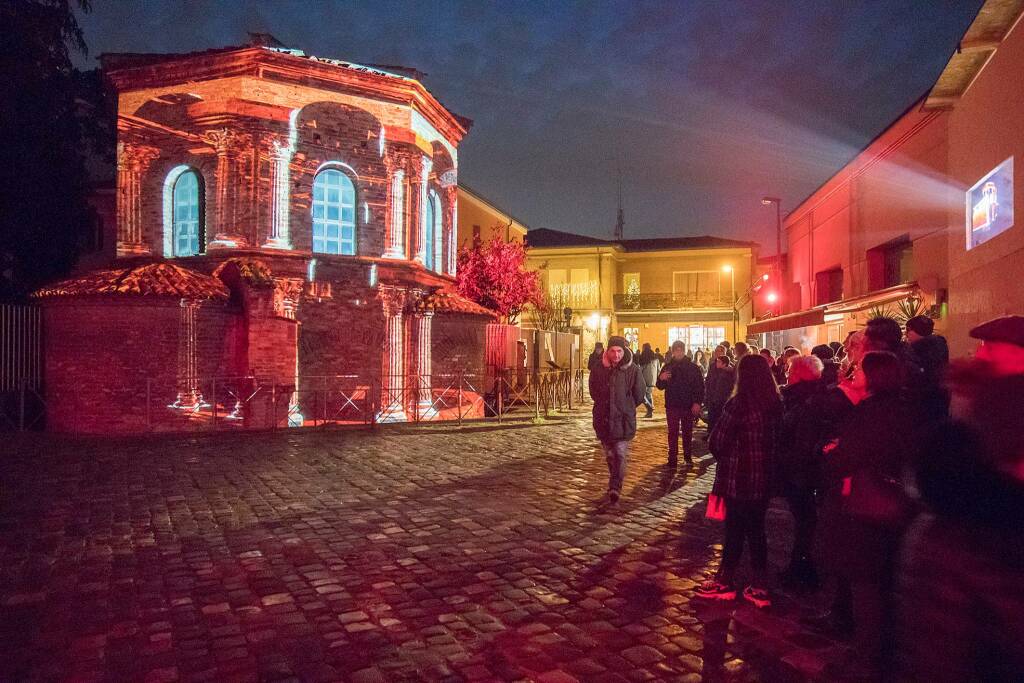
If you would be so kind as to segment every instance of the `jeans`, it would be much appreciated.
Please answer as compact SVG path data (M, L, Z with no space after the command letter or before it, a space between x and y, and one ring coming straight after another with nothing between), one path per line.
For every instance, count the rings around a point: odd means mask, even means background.
M647 386L643 404L649 412L653 411L654 406L653 401L653 386Z
M606 443L602 442L602 448L607 462L609 473L609 478L608 491L621 494L627 466L628 460L629 441L615 441L617 442Z
M689 406L681 408L666 406L666 412L668 424L668 453L670 461L675 461L678 457L680 430L682 433L684 457L688 460L692 457L693 449L693 435L694 417Z
M767 571L767 543L765 525L765 518L768 506L768 500L751 501L726 498L725 539L719 573L719 580L728 585L732 585L742 554L745 539L751 555L751 563L754 574L754 584L759 587L763 587Z

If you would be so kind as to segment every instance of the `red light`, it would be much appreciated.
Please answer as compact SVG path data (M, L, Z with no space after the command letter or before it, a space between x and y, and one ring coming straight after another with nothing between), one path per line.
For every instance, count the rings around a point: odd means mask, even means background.
M762 280L764 281L768 281L769 279L769 275L770 274L766 273L762 275Z
M768 292L766 295L766 299L768 303L775 303L778 299L778 295L774 292Z

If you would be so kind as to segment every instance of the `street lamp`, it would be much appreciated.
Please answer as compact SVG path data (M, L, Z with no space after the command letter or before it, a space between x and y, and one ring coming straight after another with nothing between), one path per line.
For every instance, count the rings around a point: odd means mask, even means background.
M781 199L776 197L764 196L760 202L764 205L769 205L774 204L776 208L777 219L776 224L776 267L779 273L781 273Z
M732 266L728 264L722 266L723 272L729 273L731 281L732 305L732 314L733 332L732 339L735 344L737 333L738 320L737 299L735 288L735 272Z

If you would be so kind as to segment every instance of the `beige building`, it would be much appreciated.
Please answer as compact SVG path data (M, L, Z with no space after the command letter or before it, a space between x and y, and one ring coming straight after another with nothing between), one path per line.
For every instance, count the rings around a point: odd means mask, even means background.
M541 272L543 287L554 305L572 308L572 327L582 330L584 351L613 334L626 336L636 348L646 342L664 351L678 338L690 348L713 348L718 342L745 338L752 307L748 290L760 277L756 268L757 244L708 236L611 241L547 229L534 229L527 234L528 266Z
M460 249L471 245L475 239L487 241L497 234L505 241L522 241L528 230L526 225L497 206L474 190L460 184L458 190L457 244Z

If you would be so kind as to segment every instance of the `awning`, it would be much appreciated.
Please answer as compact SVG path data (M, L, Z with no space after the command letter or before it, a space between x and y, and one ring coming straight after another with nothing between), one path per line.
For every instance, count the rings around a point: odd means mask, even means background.
M910 282L875 291L862 295L830 303L826 306L828 314L848 314L863 311L875 306L882 306L906 299L911 296L919 293L919 288L916 282Z
M775 332L802 327L819 325L824 323L824 308L816 308L783 315L747 324L747 334L759 334L771 332Z

